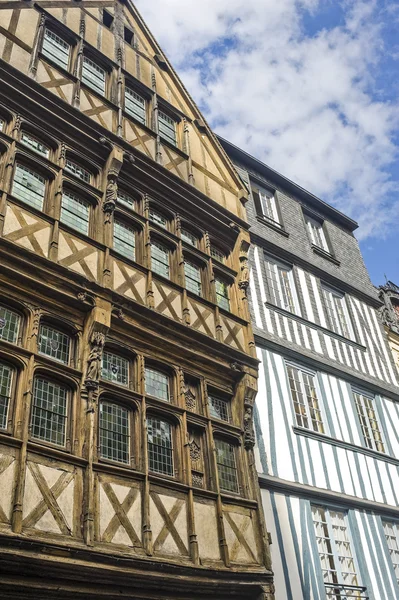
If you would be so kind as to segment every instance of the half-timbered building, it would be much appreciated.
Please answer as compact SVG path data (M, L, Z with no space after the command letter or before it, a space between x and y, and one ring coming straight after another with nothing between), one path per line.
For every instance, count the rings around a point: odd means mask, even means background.
M245 204L248 195L234 168L130 0L1 0L0 5L0 595L1 599L144 599L148 600L243 599L273 599L268 537L262 513L254 463L252 417L258 364L247 304L249 238Z
M255 418L257 444L256 457L265 514L271 536L271 550L277 600L393 600L399 598L399 406L398 373L378 314L382 305L366 271L353 231L358 227L352 220L254 158L225 141L221 140L251 194L248 210L252 247L250 257L250 304L258 358L261 363ZM390 293L392 302L398 297L391 285ZM393 325L394 309L390 306L389 314Z

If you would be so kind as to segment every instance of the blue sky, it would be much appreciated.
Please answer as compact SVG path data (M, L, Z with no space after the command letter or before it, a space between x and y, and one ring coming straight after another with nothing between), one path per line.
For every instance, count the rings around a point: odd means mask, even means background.
M356 233L373 283L380 284L387 278L399 283L399 35L399 3L386 0L203 0L136 0L136 5L215 131L357 220L361 226Z

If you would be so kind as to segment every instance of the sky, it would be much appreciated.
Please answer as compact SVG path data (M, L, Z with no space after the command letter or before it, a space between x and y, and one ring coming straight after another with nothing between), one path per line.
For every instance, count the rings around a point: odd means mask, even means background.
M214 131L353 218L360 224L356 233L372 282L377 285L384 283L386 278L399 284L399 0L135 0L135 4Z

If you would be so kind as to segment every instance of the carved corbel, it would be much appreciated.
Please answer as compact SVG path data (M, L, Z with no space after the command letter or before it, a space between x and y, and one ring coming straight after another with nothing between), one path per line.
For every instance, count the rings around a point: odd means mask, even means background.
M89 305L94 306L95 305L95 301L93 296L86 291L79 291L76 296L79 301L81 302L91 304Z

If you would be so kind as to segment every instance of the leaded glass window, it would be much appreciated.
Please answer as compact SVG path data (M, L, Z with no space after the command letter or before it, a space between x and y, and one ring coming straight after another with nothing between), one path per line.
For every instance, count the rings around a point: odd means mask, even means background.
M358 416L362 432L364 442L367 448L385 453L384 445L374 405L374 398L363 393L353 391Z
M21 143L30 148L36 152L48 158L50 151L48 147L34 137L29 134L25 132L22 132L21 137Z
M299 305L297 297L292 268L277 261L270 257L266 257L265 263L267 280L268 284L270 299L272 303L288 311L296 314L300 314Z
M91 173L86 169L81 166L77 163L71 160L67 159L66 162L65 166L65 170L71 173L86 183L90 183L91 177Z
M154 369L150 367L146 367L145 372L145 390L146 394L169 402L170 401L169 386L169 379L168 375L164 373Z
M327 316L328 325L331 330L338 334L348 338L353 338L354 336L346 303L344 294L323 285L322 290Z
M217 465L219 477L219 483L221 490L237 493L239 492L236 459L236 447L232 444L223 440L215 439L216 454L217 460Z
M102 95L106 94L105 93L106 71L92 60L85 56L83 58L82 78L82 82L84 83L97 92Z
M219 248L213 245L211 245L210 252L213 259L217 260L222 263L226 262L225 261L226 256L225 255Z
M129 384L129 361L125 358L119 355L104 349L102 360L102 366L101 377L106 380L126 386Z
M89 233L89 223L90 207L89 203L79 197L68 190L64 190L62 197L61 210L61 214L60 218L61 222L77 230L86 235Z
M31 206L42 211L45 192L45 188L46 182L45 178L29 168L21 164L17 164L15 171L12 192L14 196Z
M118 404L103 401L100 403L99 420L99 438L100 456L106 459L126 464L130 462L130 440L129 411Z
M161 111L158 111L158 122L159 132L160 136L175 146L177 145L176 124L175 120L170 117Z
M154 272L167 278L169 278L170 273L169 260L169 250L164 246L158 242L154 241L151 244L151 267Z
M318 550L322 569L324 582L328 599L341 600L345 598L361 598L361 590L357 573L346 521L345 513L318 506L312 506L312 513Z
M210 415L215 418L223 420L228 422L230 421L230 417L229 402L223 399L212 394L208 394L208 400Z
M287 363L287 369L290 389L295 415L297 426L313 430L320 433L324 433L324 429L315 378L314 374Z
M39 334L38 349L39 353L43 354L63 363L68 365L70 352L70 336L46 324L41 324Z
M318 247L322 249L326 252L329 252L329 249L326 237L324 231L322 223L308 216L305 217L305 218L310 238L313 244Z
M230 310L229 292L229 288L228 284L224 281L220 279L216 278L215 280L216 300L218 306L226 310Z
M173 455L173 450L172 427L169 423L156 417L147 417L148 450L149 470L158 473L170 476L174 476Z
M54 62L66 70L68 69L69 61L70 45L61 38L56 34L50 30L46 28L45 31L42 50L43 55L49 58Z
M53 381L48 380L41 377L36 377L34 381L33 398L33 406L31 420L31 437L55 444L59 446L65 446L66 436L67 411L68 401L68 393L67 388Z
M154 210L150 208L149 213L149 219L154 223L165 229L167 228L167 219L161 214Z
M383 521L383 526L388 548L398 585L399 585L399 526L397 522L389 521Z
M19 315L13 311L5 307L0 305L0 339L13 343L17 343L20 325L21 319Z
M201 269L195 264L185 260L184 265L186 289L200 296L202 295Z
M198 241L196 236L188 230L184 228L181 228L181 239L187 243L195 247L197 246L197 241Z
M146 100L141 96L131 89L127 87L125 89L125 108L126 112L135 118L142 123L146 125Z
M126 257L132 260L135 260L135 230L131 227L120 221L114 219L114 249L121 254Z
M2 361L0 361L0 429L6 429L7 427L8 412L10 403L11 390L13 371L13 369Z
M134 209L134 199L124 192L125 191L118 190L117 195L117 201L127 206L132 209Z

